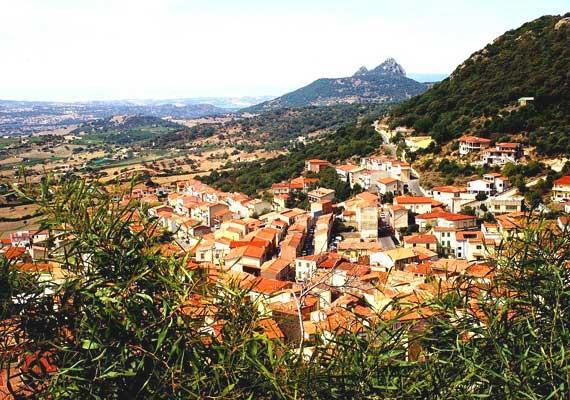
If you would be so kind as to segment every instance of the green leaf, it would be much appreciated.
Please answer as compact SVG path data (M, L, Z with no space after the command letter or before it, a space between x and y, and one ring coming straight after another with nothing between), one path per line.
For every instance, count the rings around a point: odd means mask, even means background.
M82 341L82 348L88 350L92 350L100 348L99 344L97 342L90 340L86 339Z

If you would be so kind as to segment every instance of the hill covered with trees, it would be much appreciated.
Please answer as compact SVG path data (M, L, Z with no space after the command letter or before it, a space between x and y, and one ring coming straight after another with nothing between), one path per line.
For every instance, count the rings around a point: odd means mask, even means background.
M570 154L570 13L563 16L544 16L507 32L467 59L446 79L435 85L425 93L409 100L395 108L392 120L392 126L402 125L413 126L418 132L429 133L440 143L444 143L469 131L484 135L493 132L509 134L525 132L531 145L536 145L539 152L549 155L560 154ZM525 106L519 104L518 99L524 97L535 97Z
M153 116L143 115L129 115L125 116L115 116L99 119L83 124L70 133L82 137L75 142L78 144L101 143L128 145L141 142L155 140L163 135L174 132L187 130L186 127L177 123Z
M354 156L364 157L371 154L378 149L381 144L381 137L372 126L370 120L366 119L363 123L339 128L332 134L313 142L307 144L297 143L292 147L288 153L271 159L233 165L231 169L222 171L212 171L210 175L201 177L202 181L227 192L238 191L251 195L261 190L269 188L274 183L293 178L297 176L303 171L305 160L313 158L324 159L333 162L342 161Z
M223 122L197 125L187 129L170 133L162 136L156 140L156 146L181 146L196 139L207 138L216 135L233 143L245 142L244 146L250 148L281 149L289 146L290 142L302 136L311 136L330 133L342 126L355 124L366 115L384 113L390 105L382 104L341 104L339 105L318 107L314 106L270 110L255 116L236 118Z
M145 128L159 128L180 129L184 129L184 126L158 117L146 115L126 115L124 116L118 115L110 117L99 119L86 123L77 128L71 132L72 134L106 132L114 131L119 129L126 130Z
M282 96L242 110L249 112L260 112L289 107L317 106L352 103L399 102L424 92L428 86L407 77L404 70L393 58L389 58L377 67L369 71L365 67L361 67L353 76L341 78L321 78L304 87Z

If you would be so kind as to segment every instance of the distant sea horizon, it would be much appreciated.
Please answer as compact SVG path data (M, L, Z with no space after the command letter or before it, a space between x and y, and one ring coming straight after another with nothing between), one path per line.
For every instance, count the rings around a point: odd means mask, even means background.
M437 82L442 80L446 78L449 74L441 73L410 73L406 75L408 77L422 83L431 82Z

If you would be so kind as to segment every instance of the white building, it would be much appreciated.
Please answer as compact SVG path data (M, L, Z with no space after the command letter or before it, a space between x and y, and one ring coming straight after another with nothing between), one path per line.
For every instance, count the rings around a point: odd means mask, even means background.
M495 215L504 214L522 211L524 201L524 197L520 196L512 196L507 198L493 197L490 198L485 202L487 207L488 211Z
M358 171L362 170L362 168L354 165L348 164L344 164L346 165L335 166L335 169L340 179L344 182L350 182L351 180L351 174Z
M471 152L478 152L484 149L489 147L491 142L489 139L481 138L473 136L464 136L459 139L459 152L462 156L470 153Z
M471 202L475 200L476 195L468 192L467 188L452 186L436 186L431 189L432 196L435 200L440 202L446 205L448 209L452 212L459 212L463 207L467 203Z
M522 147L519 143L497 143L495 147L487 149L484 151L481 157L481 162L488 165L495 166L503 166L508 163L512 163L516 164L523 154Z
M460 229L458 230L472 228L476 226L476 217L463 214L458 214L438 211L440 212L437 212L422 214L416 216L416 222L419 226L421 232L427 231L431 227L442 227Z
M456 233L456 243L455 256L460 259L464 259L468 261L472 261L481 260L493 253L495 245L495 241L491 239L486 240L482 232L480 231L461 231Z
M566 201L570 200L570 175L561 177L553 182L552 197L553 201Z
M413 262L417 262L419 258L412 248L406 248L400 247L384 251L377 252L370 255L370 264L373 266L380 266L382 269L389 270L393 268L399 269L403 269L404 265Z
M491 173L482 175L484 180L492 184L492 190L493 188L492 195L496 194L501 193L507 190L510 186L510 182L508 177L503 176L499 173Z
M376 184L378 191L378 193L384 195L390 192L394 194L399 194L401 190L401 181L395 178L387 177L386 178L382 178L377 181Z
M468 192L475 195L482 194L486 195L488 198L494 191L494 184L486 180L478 179L479 180L469 181L468 184Z

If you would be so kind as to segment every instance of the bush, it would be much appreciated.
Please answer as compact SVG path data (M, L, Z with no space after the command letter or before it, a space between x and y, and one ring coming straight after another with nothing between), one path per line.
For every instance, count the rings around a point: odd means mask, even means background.
M55 254L63 270L70 273L65 282L54 282L46 292L35 274L14 268L15 261L0 255L0 294L2 339L10 332L20 333L0 342L2 368L22 375L32 398L227 398L290 399L297 398L502 399L567 399L569 394L570 333L570 233L551 230L549 223L540 219L527 221L524 229L501 246L489 262L491 274L484 280L464 274L448 282L452 287L424 284L437 291L435 297L416 306L396 299L388 305L391 311L366 316L346 309L362 329L337 330L328 341L285 343L269 339L260 327L261 316L245 290L234 283L213 284L208 270L187 270L187 259L161 254L155 233L158 221L146 218L145 210L132 203L124 209L111 204L108 192L77 179L51 191L48 182L38 188L30 188L45 214L44 228L57 228L67 250ZM19 361L28 359L56 364L57 373L15 367ZM129 218L136 213L142 230L129 230ZM302 356L309 345L313 352L309 358ZM361 305L366 305L365 299L355 299ZM26 301L11 302L15 296Z

